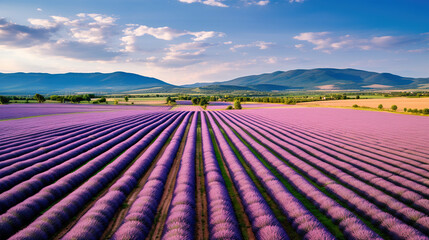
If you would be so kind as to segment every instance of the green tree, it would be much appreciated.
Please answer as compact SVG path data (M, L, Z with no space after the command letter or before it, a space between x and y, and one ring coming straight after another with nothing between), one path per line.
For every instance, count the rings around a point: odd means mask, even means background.
M241 103L239 99L235 99L234 104L234 109L242 109Z
M33 98L39 102L40 103L47 101L46 100L44 96L39 94L35 94Z
M9 103L9 98L8 98L4 96L0 96L0 102L1 104L5 104Z
M407 112L407 108L402 109L405 111L403 112Z
M86 94L82 96L82 98L83 100L88 102L88 104L91 100L91 95L90 94Z
M124 99L127 103L129 99L128 96L125 96Z
M195 97L193 99L192 97L192 101L191 99L193 105L198 105L199 103L199 99Z
M106 103L107 102L105 97L101 97L103 98L99 98L101 99L97 101L101 102L99 103L104 103L102 102Z
M383 105L381 104L379 104L378 107L378 109L382 110L383 109Z
M360 99L360 96L358 95L357 94L356 99Z
M119 104L119 101L116 99L114 99L114 104L117 105Z
M225 109L230 110L234 109L233 108L233 107L234 106L230 105Z
M392 105L391 108L393 111L396 111L398 107L396 106L398 105Z
M429 114L429 108L425 108L424 110L423 108L423 114Z
M166 99L166 103L169 104L171 103L171 98L169 95Z
M208 105L208 100L205 98L201 98L200 101L199 105L201 106L205 106Z

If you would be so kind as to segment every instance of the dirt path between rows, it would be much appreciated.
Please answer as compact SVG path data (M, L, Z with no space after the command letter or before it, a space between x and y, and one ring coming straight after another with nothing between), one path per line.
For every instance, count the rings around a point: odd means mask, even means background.
M115 230L119 227L126 215L133 202L137 199L138 195L142 189L152 171L167 147L170 141L174 135L178 128L177 126L176 128L170 136L156 157L152 162L149 168L139 182L137 186L129 195L123 204L123 206L114 216L112 220L102 236L101 239L110 239L113 234ZM143 155L145 151L149 148L158 137L152 141L144 151L135 158L137 159Z
M200 119L197 126L197 143L196 150L197 148L196 157L196 216L196 239L209 239L208 222L207 202L206 195L205 187L204 168L202 154L202 150L201 123Z
M169 173L166 183L164 187L164 191L157 210L157 215L155 216L155 220L147 239L161 239L165 222L173 195L173 193L175 186L177 174L180 167L180 164L187 138L193 117L192 115L188 122L185 132L184 136L182 138L180 146L178 150L172 167Z

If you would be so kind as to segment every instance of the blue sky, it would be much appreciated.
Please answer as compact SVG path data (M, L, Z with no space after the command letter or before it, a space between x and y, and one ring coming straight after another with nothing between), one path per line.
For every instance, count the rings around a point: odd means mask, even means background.
M362 0L358 1L330 0L72 0L14 0L0 3L0 72L46 72L53 73L76 72L104 72L125 71L158 78L173 84L181 84L227 80L245 75L258 74L280 70L305 69L322 67L353 68L381 72L389 72L410 77L429 77L429 0Z

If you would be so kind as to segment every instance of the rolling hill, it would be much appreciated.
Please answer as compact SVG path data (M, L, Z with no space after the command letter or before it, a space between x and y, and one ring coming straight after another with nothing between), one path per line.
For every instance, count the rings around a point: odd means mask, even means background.
M119 93L131 91L139 92L156 88L163 89L175 88L177 87L157 79L130 73L122 72L115 72L113 73L74 73L58 74L36 73L0 73L0 94L32 94L36 93L47 94L68 94L84 92L91 93Z
M209 84L197 83L189 86L200 86L200 90L206 88L212 85L230 86L233 90L237 86L246 87L263 91L303 90L352 90L397 89L407 89L428 88L429 78L415 78L403 77L387 73L379 73L353 69L344 69L321 68L306 70L301 69L288 71L279 71L257 75L246 76L223 82L217 82Z
M258 91L289 91L298 90L302 91L311 90L385 90L408 89L429 89L429 78L416 78L404 77L387 73L379 73L353 69L320 68L307 70L302 69L286 71L279 71L257 75L246 76L223 82L203 83L197 83L180 86L171 85L158 79L125 72L103 73L72 73L58 74L36 73L0 73L0 95L29 95L37 93L44 94L67 94L86 93L107 94L120 93L133 94L156 93L182 93L186 94L193 93L207 94L251 92Z

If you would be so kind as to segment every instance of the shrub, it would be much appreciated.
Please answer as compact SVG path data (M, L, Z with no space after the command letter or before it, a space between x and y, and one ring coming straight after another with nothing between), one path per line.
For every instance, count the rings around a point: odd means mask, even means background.
M192 97L192 101L191 99L193 105L198 105L199 103L199 99L195 97L193 99Z
M356 108L360 107L356 104L355 104L351 107Z
M9 98L8 98L4 96L0 96L0 104L5 104L9 103Z
M100 98L99 102L101 103L106 102L106 98L105 97L101 97L103 98Z
M393 111L396 111L398 107L396 106L398 105L392 105L391 108Z
M40 103L47 101L46 100L44 96L39 94L35 94L34 97L34 99L38 101Z
M232 110L234 108L230 105L225 109L230 110Z
M429 114L429 108L425 108L424 110L423 108L423 114Z
M125 96L124 99L127 103L129 99L128 96Z
M234 109L242 109L242 107L239 99L236 99L234 102Z
M405 111L403 112L407 112L407 108L402 109Z
M117 106L119 102L116 98L114 101L115 106L116 104Z
M383 109L383 105L381 104L379 104L378 107L378 109L382 110Z

